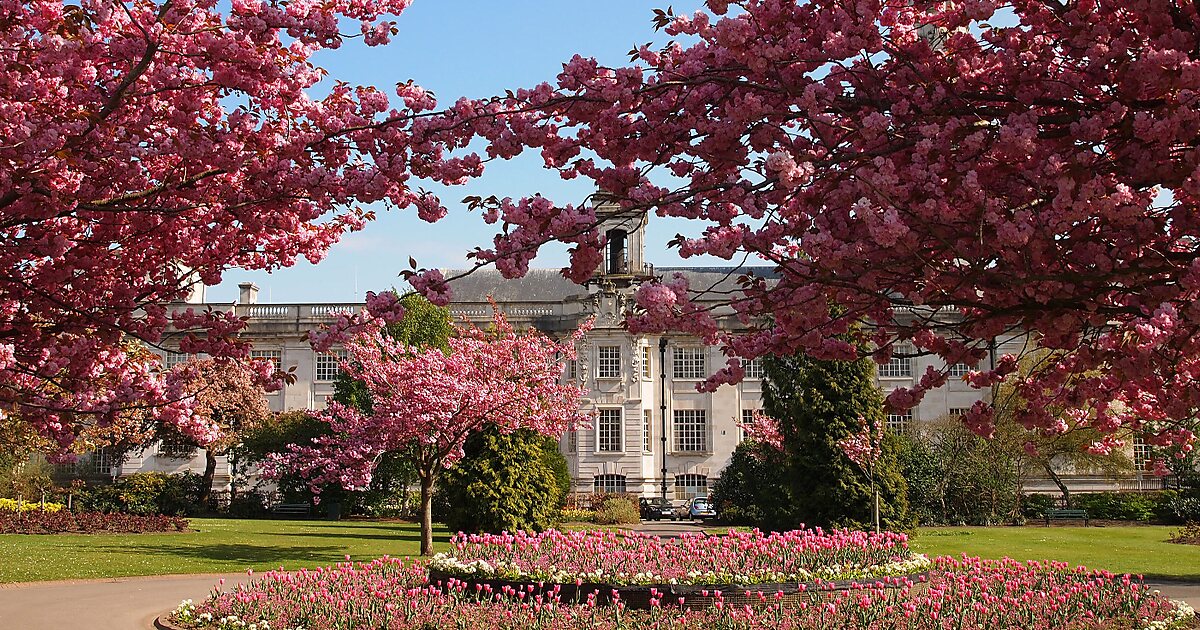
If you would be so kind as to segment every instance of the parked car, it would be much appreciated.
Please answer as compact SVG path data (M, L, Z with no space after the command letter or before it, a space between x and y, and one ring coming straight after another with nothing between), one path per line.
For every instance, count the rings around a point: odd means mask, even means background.
M714 504L710 501L708 497L695 497L682 507L680 517L692 520L715 519L717 515Z
M667 498L657 497L650 498L642 497L639 502L640 512L640 516L642 520L652 520L657 521L665 518L672 519L675 514L675 507Z

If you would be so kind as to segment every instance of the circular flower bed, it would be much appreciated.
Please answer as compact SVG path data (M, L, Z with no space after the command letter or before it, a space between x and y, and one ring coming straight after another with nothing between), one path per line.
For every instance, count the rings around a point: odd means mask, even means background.
M889 589L883 580L868 582L828 598L788 603L762 593L763 606L732 606L719 597L712 605L698 611L659 604L645 611L627 610L621 602L606 607L592 602L571 604L552 594L530 596L527 591L510 589L481 598L481 589L460 581L439 585L428 582L425 565L384 558L364 565L347 563L316 571L269 572L249 586L218 594L198 605L187 601L172 614L172 621L185 627L212 630L348 629L417 630L432 628L474 628L565 630L644 630L670 628L677 630L780 630L906 628L916 630L955 628L1165 629L1190 627L1193 612L1185 605L1169 602L1130 577L1070 568L1062 564L939 558L933 562L922 590L912 585Z
M623 603L628 608L646 609L663 602L692 608L705 608L722 599L733 605L759 605L768 596L792 603L854 586L856 580L918 576L932 565L927 557L910 552L904 534L803 530L765 535L757 531L716 536L691 534L669 539L638 533L605 531L561 532L553 530L538 534L458 535L452 538L453 552L438 555L429 563L431 584L463 582L469 587L480 586L481 596L513 590L532 596L554 596L565 602ZM889 588L912 586L913 580L886 579L879 582Z
M686 534L677 538L665 539L641 533L604 531L564 532L553 530L536 534L458 534L451 539L453 551L437 555L430 563L430 569L462 579L479 578L531 582L574 583L578 581L619 585L753 585L861 579L916 574L930 567L930 560L909 550L905 534L837 531L827 533L817 529L768 534L732 531L725 535Z

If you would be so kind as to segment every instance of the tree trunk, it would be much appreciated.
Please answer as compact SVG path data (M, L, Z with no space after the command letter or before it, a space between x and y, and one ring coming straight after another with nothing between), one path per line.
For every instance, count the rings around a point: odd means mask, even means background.
M434 475L431 471L429 474L420 474L421 494L421 538L420 555L425 556L433 556L432 523L432 504Z
M202 478L202 487L200 492L199 501L201 509L208 511L212 493L212 485L215 477L216 467L216 453L211 449L205 449L205 467Z
M1063 496L1064 504L1064 508L1068 509L1071 507L1070 500L1070 493L1069 489L1059 476L1055 472L1048 462L1043 462L1043 467L1051 479L1060 490Z

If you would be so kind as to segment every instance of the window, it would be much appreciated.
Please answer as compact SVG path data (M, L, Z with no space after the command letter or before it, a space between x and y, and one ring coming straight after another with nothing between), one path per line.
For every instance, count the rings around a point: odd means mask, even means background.
M888 430L894 433L898 434L907 432L912 422L913 417L911 409L901 413L889 413L886 418L886 425Z
M340 362L347 360L349 355L347 350L343 349L334 349L326 353L318 354L316 360L316 381L334 381L342 371L340 367Z
M578 453L578 430L572 430L567 433L567 450L571 453Z
M879 366L879 376L886 378L899 378L912 376L912 354L915 352L912 346L905 344L897 344L893 349L893 356L887 363Z
M251 350L251 359L265 359L271 361L276 371L281 371L281 360L282 354L281 350L276 350L264 349L262 350Z
M744 426L751 425L754 421L754 416L757 410L751 409L741 409L741 425L739 425L738 430L739 442L745 441L748 438Z
M597 378L619 378L621 374L621 359L620 346L599 346L598 351Z
M644 410L643 443L643 451L646 453L652 453L652 410Z
M599 409L596 429L598 452L623 452L622 435L622 410L618 408Z
M970 408L955 407L951 407L948 411L950 416L962 416L967 414L970 410Z
M643 380L651 380L651 349L649 345L641 345L642 361L642 376Z
M761 358L757 358L743 363L745 374L745 378L756 379L762 379L764 375L763 363Z
M705 360L706 348L702 347L673 348L673 377L683 379L701 379L707 376L706 362Z
M168 350L164 352L162 363L164 369L170 369L187 361L192 356L185 353Z
M684 474L675 476L675 498L678 500L685 500L700 496L707 496L708 492L708 484L707 477L703 475L693 474Z
M705 410L674 410L673 427L675 452L707 452L707 423Z
M91 471L97 474L105 476L111 476L113 469L116 464L114 455L111 449L107 447L103 447L91 453L91 460L88 465Z
M1141 437L1135 437L1132 449L1134 467L1136 471L1142 471L1146 470L1147 466L1151 459L1151 452L1150 445L1146 444Z
M948 376L956 378L961 378L970 372L973 369L965 363L958 363L948 366Z
M626 478L624 475L612 474L605 474L603 475L598 475L594 477L594 492L599 493L609 493L622 494L626 493Z
M568 360L566 367L566 376L567 380L572 381L576 380L578 377L578 372L577 361L573 359Z

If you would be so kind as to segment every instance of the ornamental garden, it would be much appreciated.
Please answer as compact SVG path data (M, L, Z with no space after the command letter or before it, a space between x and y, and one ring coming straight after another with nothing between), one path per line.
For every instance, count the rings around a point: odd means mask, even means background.
M4 581L57 578L97 566L104 577L289 564L242 585L183 602L161 624L192 630L523 628L1183 629L1200 627L1192 608L1147 586L1140 573L1200 580L1200 470L1195 452L1200 402L1200 0L881 1L877 0L687 0L687 10L655 9L625 61L572 53L524 87L483 84L468 90L496 96L444 100L372 55L401 31L412 0L21 0L0 5L0 574ZM337 243L393 209L434 225L453 213L479 217L483 245L461 243L471 267L452 271L440 260L370 260L407 287L359 294L355 267L350 307L206 304L203 293L240 273L272 274L328 258ZM451 315L456 290L485 265L506 281L528 280L539 252L561 258L550 274L563 308L503 307L496 284ZM720 519L719 529L662 537L635 530L655 474L667 499L668 454L679 460L678 490L706 503L684 516ZM487 82L491 59L529 39L495 26L485 39L446 31L430 46L442 59L477 39L490 47L459 67L414 71ZM676 404L668 449L666 347L683 339L673 365L699 398L762 378L752 406ZM733 263L690 274L646 262L649 216L688 223L661 246L689 264ZM118 462L153 447L163 460L204 455L195 474L122 474ZM298 365L282 362L289 344L302 344L324 393L285 405ZM575 2L526 16L544 32L600 24ZM1079 493L1068 472L1136 478L1137 492ZM917 429L904 420L953 384L962 396ZM510 3L481 3L434 20L453 29ZM331 61L370 74L372 84L352 85L316 63ZM589 486L563 456L590 441ZM1015 558L1033 538L1057 541L1045 559ZM499 161L533 169L502 183L487 178ZM250 318L259 317L280 348L255 347ZM563 187L504 196L537 175ZM1126 544L1132 550L1084 566L1076 560ZM884 392L875 383L885 365L897 380ZM657 452L650 397L660 394ZM735 423L716 429L717 407ZM1033 474L1050 484L1028 493Z
M733 533L723 536L686 536L671 540L642 535L606 532L456 536L451 550L423 563L385 557L369 563L345 563L310 571L267 573L248 587L216 592L205 602L184 601L170 616L174 623L187 628L415 629L420 628L785 628L789 629L848 628L1194 628L1193 610L1184 603L1167 601L1134 578L1050 563L941 558L933 560L910 551L904 535L805 530L781 534Z

